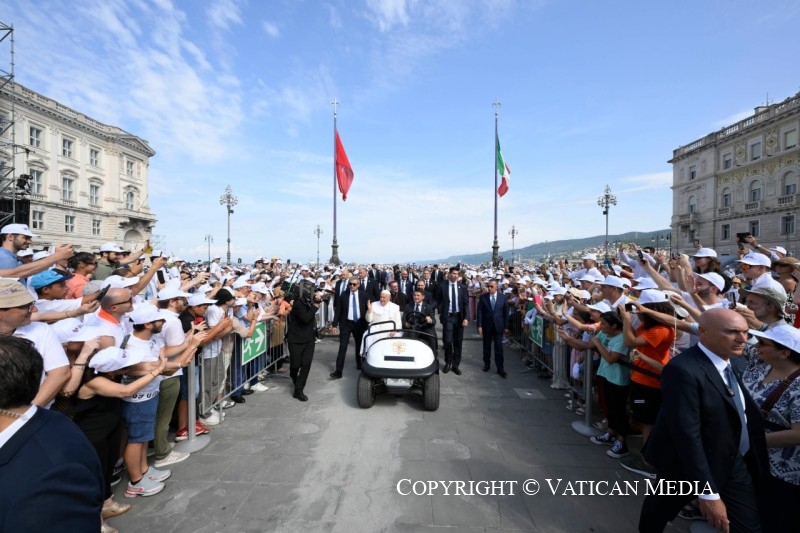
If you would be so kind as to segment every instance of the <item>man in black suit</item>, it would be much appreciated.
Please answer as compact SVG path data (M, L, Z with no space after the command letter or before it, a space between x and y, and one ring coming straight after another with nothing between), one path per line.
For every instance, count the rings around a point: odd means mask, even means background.
M339 295L341 295L349 289L348 282L351 275L350 271L347 269L342 269L341 275L340 279L336 281L334 290L335 292L335 302L338 302ZM335 312L335 306L334 309Z
M351 276L348 282L349 290L338 297L335 307L335 312L333 325L339 328L339 342L340 342L335 371L330 374L330 378L337 379L342 377L348 344L351 334L355 340L356 365L357 369L361 370L361 342L367 327L366 317L368 296L360 286L359 277Z
M467 315L468 309L468 296L466 286L459 282L460 278L459 268L454 266L449 269L447 280L439 285L439 294L438 298L440 319L443 329L443 341L445 352L445 365L442 372L447 373L452 369L455 374L461 375L460 367L464 327L468 325Z
M361 287L365 292L368 299L372 302L376 302L380 300L380 289L378 281L369 279L369 274L367 268L359 268L359 274Z
M420 289L416 289L413 293L413 301L407 304L403 317L404 328L412 329L415 325L417 330L424 333L435 335L435 327L436 323L435 316L435 308L424 300L424 290ZM433 339L426 336L421 337L427 342L436 356L436 345ZM414 313L420 313L424 316L424 320L418 315L414 315ZM411 336L411 338L419 338L416 336Z
M699 507L711 526L719 531L744 532L761 532L756 495L757 485L768 471L765 436L759 409L742 384L739 372L744 365L742 355L747 339L748 326L743 317L732 310L717 308L703 312L699 321L700 343L674 358L664 368L661 375L661 409L645 447L645 459L656 467L658 479L696 482ZM652 495L646 497L642 507L639 525L639 532L660 532L694 496Z
M426 288L425 281L421 279L416 281L416 287L415 291L419 290L423 291L424 301L425 303L434 308L436 308L437 304L434 298L435 291Z
M408 302L412 300L412 298L409 294L405 294L399 291L399 286L396 280L389 281L390 301L398 306L401 313L405 311L406 306Z
M0 448L0 531L15 532L50 531L99 531L101 527L101 515L105 493L105 482L98 454L78 426L62 414L31 405L39 388L44 365L42 357L31 342L26 339L10 336L0 336L0 431L7 439Z
M489 292L481 295L477 304L477 333L483 336L483 358L484 364L483 371L488 372L491 365L491 348L494 343L495 363L498 375L506 379L507 375L504 369L503 341L503 334L508 333L509 321L508 302L504 294L498 292L497 280L490 280L487 286Z

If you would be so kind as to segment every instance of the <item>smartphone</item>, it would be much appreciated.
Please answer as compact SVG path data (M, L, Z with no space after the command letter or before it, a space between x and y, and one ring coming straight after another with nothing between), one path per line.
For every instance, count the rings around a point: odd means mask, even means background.
M97 294L92 301L100 301L106 295L110 288L110 284L101 289Z
M725 295L727 299L732 306L735 306L737 302L737 297L736 293L732 292L727 292Z
M642 250L640 249L636 251L638 252L637 253L640 261L643 261L644 259L644 255Z
M737 243L739 251L740 250L744 250L745 248L745 246L743 242L740 241Z
M744 243L746 242L746 238L751 237L751 234L748 232L744 232L740 233L736 233L737 237L739 243Z
M160 268L156 273L157 278L159 283L162 284L164 284L166 282L164 273Z

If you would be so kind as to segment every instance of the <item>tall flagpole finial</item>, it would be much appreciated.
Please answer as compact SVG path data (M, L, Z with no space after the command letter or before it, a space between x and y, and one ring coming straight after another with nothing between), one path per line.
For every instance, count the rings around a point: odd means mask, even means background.
M501 104L497 98L496 98L494 103L492 105L495 109L495 116L496 120L499 114L499 109L501 106Z
M338 101L335 96L331 104L333 106L333 110L334 118L335 119L337 115L337 106L339 105L339 101Z

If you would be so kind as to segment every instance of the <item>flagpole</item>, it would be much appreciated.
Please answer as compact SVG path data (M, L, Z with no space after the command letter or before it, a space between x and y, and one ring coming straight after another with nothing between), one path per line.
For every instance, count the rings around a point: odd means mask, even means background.
M333 140L333 221L332 254L330 261L332 265L340 265L338 253L337 232L337 173L336 166L337 162L336 157L336 148L337 114L336 110L338 103L335 97L332 102L333 108L333 127L334 131Z
M501 105L497 98L493 104L492 104L495 109L495 140L494 147L495 151L493 159L493 166L495 170L494 175L494 187L493 191L494 197L494 238L492 248L492 261L493 267L497 267L500 261L499 256L498 229L498 183L497 154L498 126L498 111Z

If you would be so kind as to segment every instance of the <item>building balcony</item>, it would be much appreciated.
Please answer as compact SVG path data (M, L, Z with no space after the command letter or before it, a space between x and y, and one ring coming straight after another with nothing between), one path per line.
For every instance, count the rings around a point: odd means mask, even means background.
M64 205L72 207L76 207L77 205L77 201L73 200L63 199L63 197L61 201L63 205Z
M689 226L697 221L697 213L688 213L679 215L678 222L679 226Z
M754 211L760 210L761 206L761 201L753 201L755 202L750 202L746 203L744 208L747 213Z
M725 217L730 216L732 212L732 208L730 207L721 207L723 208L718 208L717 212L717 216L720 217Z
M778 197L777 202L778 207L791 206L798 204L797 200L797 196L798 195L794 194Z

